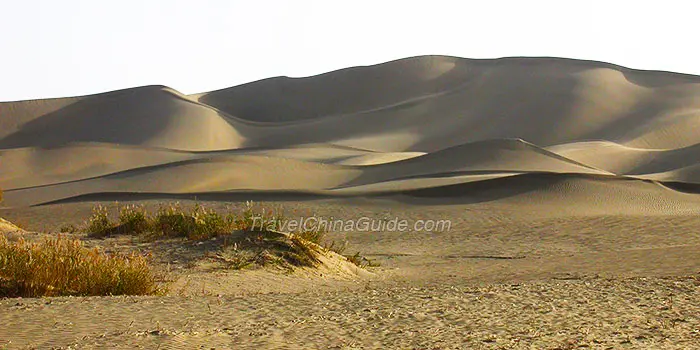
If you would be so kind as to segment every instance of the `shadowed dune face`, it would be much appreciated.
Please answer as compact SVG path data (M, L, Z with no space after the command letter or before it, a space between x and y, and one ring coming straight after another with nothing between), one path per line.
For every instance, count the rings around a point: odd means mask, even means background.
M456 89L472 79L472 71L470 66L462 63L458 58L436 56L412 58L378 66L351 68L307 78L296 78L278 77L230 88L192 96L200 102L247 120L267 122L295 121L362 112L403 103L410 100L426 97Z
M153 86L117 91L83 98L56 110L42 115L30 115L30 110L23 116L18 113L8 118L30 119L14 132L0 139L0 148L39 147L59 146L75 142L97 142L192 150L203 150L237 148L241 145L242 139L236 130L221 116L215 111L187 100L176 92L164 87Z
M529 174L553 174L563 179L575 174L605 181L620 177L689 184L699 183L700 77L672 73L636 71L604 63L550 58L509 58L494 60L478 60L426 55L372 66L351 68L306 78L273 78L212 92L186 96L164 86L151 86L71 98L0 103L0 188L6 189L6 205L29 205L100 193L143 193L173 195L267 191L294 192L324 196L371 195L413 192ZM658 196L666 196L673 190L658 186ZM558 191L547 186L538 191Z

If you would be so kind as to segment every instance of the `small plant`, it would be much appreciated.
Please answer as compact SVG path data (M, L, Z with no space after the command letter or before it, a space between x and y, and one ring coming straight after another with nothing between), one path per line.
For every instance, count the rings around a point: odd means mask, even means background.
M237 244L230 245L225 243L220 252L212 256L216 260L224 264L225 268L229 269L238 270L245 268L255 263L257 258L256 254L248 250L243 250L239 249Z
M325 245L324 247L326 250L334 252L340 255L343 255L344 251L346 250L348 245L348 241L343 241L343 243L338 243L338 242L334 240L329 244Z
M348 261L359 267L376 267L380 266L379 264L363 256L358 252L356 254L352 255L347 255L345 256Z
M79 232L79 228L76 226L72 224L65 224L60 227L59 230L60 233L66 233L73 234Z
M86 249L80 241L67 239L62 237L45 239L42 243L28 243L21 239L16 242L9 242L4 236L0 236L0 297L18 297L60 296L75 295L79 296L102 295L141 295L154 294L160 291L155 276L144 257L135 254L129 255L108 255L100 252L96 249Z
M343 256L350 262L359 267L378 267L379 263L373 261L363 256L358 252L353 255L345 255L343 254L347 248L348 244L348 241L344 241L342 244L335 241L333 241L329 244L324 246L325 250L331 251Z
M154 228L159 236L185 236L192 226L192 219L185 214L179 205L179 202L165 207L161 207L156 214L154 220Z
M107 208L101 205L97 205L99 206L93 207L92 214L87 223L86 230L91 236L97 237L101 237L106 236L110 234L113 228L113 224L109 218Z
M254 211L253 208L253 202L247 201L245 204L245 208L239 217L231 216L229 217L232 224L235 229L245 231L252 231L257 229L256 224L258 224L255 219L259 217Z
M319 261L317 255L319 247L315 244L295 234L291 234L289 238L290 243L289 245L291 249L282 255L285 260L292 265L310 267L315 266Z
M188 214L177 204L168 207L161 208L151 220L153 229L161 236L181 236L193 240L207 239L213 237L230 233L233 220L230 216L225 218L213 210L209 210L197 204Z
M316 230L307 230L296 232L295 231L295 235L307 241L312 242L316 244L321 244L322 241L326 234L326 232L322 230L318 229Z
M119 216L119 225L118 229L120 233L141 234L151 230L151 223L147 214L143 206L129 205L121 208Z
M234 217L232 221L232 228L243 231L275 231L280 229L280 223L284 221L284 216L280 214L275 214L272 210L267 211L263 208L256 212L252 201L246 201L245 208L239 217Z
M193 240L206 239L230 233L231 228L226 219L213 210L208 210L198 205L192 210L191 215L194 224L191 229L187 234L188 238Z

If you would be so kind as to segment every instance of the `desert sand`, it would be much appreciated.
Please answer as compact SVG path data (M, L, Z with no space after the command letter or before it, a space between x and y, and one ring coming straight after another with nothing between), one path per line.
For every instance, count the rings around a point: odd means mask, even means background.
M200 202L224 212L252 199L288 214L355 219L360 218L449 219L450 231L364 232L330 232L328 238L348 242L348 251L358 251L381 265L360 270L346 265L286 273L265 270L231 271L211 268L203 258L203 249L170 242L144 243L120 236L85 242L103 249L148 251L175 276L168 296L23 299L0 299L0 344L13 348L198 348L498 348L503 349L644 348L700 349L700 107L700 77L668 72L634 70L606 63L552 58L511 58L480 60L441 56L423 56L303 78L277 77L216 91L186 95L166 86L148 86L80 97L0 103L0 215L23 230L0 221L0 229L18 235L56 234L62 225L82 223L94 204L138 203L153 208L166 201Z

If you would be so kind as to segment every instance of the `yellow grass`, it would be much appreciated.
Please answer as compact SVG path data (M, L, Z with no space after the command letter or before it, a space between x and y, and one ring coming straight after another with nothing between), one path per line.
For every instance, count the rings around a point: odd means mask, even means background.
M76 295L81 296L110 295L144 295L157 293L159 288L155 275L145 258L136 254L126 255L108 255L100 252L96 249L86 249L80 241L67 239L63 237L49 238L40 243L29 243L23 240L9 242L4 236L0 236L0 297L28 297Z

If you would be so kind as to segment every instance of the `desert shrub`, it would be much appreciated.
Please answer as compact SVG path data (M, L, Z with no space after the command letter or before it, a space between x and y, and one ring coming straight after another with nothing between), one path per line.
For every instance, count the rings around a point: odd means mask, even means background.
M305 230L293 233L296 235L294 236L296 236L310 242L312 242L316 244L321 244L326 234L326 232L322 230L318 229L319 230Z
M97 237L105 236L110 234L114 227L112 222L109 217L108 212L106 207L99 205L94 207L93 207L91 216L88 220L85 230L87 231L89 235Z
M249 231L255 230L256 221L255 219L258 215L254 212L253 207L253 202L247 201L245 205L245 208L242 213L238 216L229 216L231 222L233 227L238 230Z
M187 235L189 239L205 239L222 235L230 234L231 227L227 220L215 211L213 210L209 210L197 204L190 214L194 222L192 229Z
M283 252L282 256L288 263L294 266L301 266L310 267L314 266L319 262L318 255L318 246L315 244L310 242L295 234L292 234L289 238L289 251Z
M85 248L80 241L67 239L62 237L45 239L42 243L29 243L22 240L10 243L4 236L0 236L0 296L17 297L61 296L74 295L80 296L101 295L142 295L158 293L159 287L156 278L144 257L137 255L109 255Z
M162 236L171 236L186 237L193 240L205 239L230 233L233 219L222 216L214 210L209 210L197 204L189 213L185 211L177 204L160 209L152 220L154 229Z
M348 255L344 254L348 246L348 241L343 241L341 244L334 240L327 244L322 247L328 251L331 251L343 256L350 262L359 267L374 267L381 266L376 262L371 260L363 256L358 252L353 255Z
M150 216L143 206L128 205L120 209L118 225L111 222L106 208L99 205L93 208L93 212L85 227L85 231L93 237L101 237L116 233L129 234L151 233L155 238L162 237L186 237L193 240L205 239L228 234L235 230L244 231L276 231L280 229L279 223L285 220L283 216L262 210L259 214L254 211L252 202L247 202L244 210L238 215L230 213L224 217L214 210L206 208L198 204L188 211L183 209L178 203L161 206L155 214ZM301 238L319 244L325 232L296 232Z
M226 243L218 254L213 255L214 259L223 264L226 269L240 270L249 266L255 263L258 257L256 253L249 250L238 249L237 245L226 245Z
M120 233L141 234L151 230L151 221L144 207L143 206L127 205L120 209L118 229Z
M59 229L59 232L64 233L76 233L80 231L78 227L76 225L72 224L64 224L66 225L62 225Z
M232 217L232 228L243 231L275 231L280 229L280 223L285 219L283 215L276 213L272 210L267 211L263 208L262 208L256 212L254 209L254 205L252 201L247 201L244 209L240 215Z
M188 217L179 205L179 203L175 203L164 207L162 206L155 215L153 219L154 229L159 236L186 236L194 224L192 218Z

